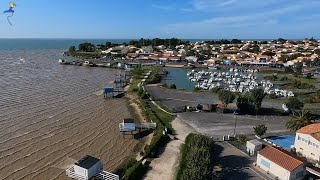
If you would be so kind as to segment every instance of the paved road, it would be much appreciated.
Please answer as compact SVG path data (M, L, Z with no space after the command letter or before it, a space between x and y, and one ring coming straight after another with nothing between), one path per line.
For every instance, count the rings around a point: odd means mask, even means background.
M268 133L272 133L287 132L285 125L289 117L281 116L261 116L255 117L257 116L236 115L236 116L229 114L205 113L201 113L192 112L188 113L182 113L178 114L178 117L183 120L190 125L196 130L200 133L209 135L213 136L218 135L234 135L235 123L236 121L236 134L254 134L253 127L259 124L265 124L268 128Z
M254 161L254 160L243 154L242 152L230 145L225 142L216 142L215 145L214 155L215 157L214 162L215 160L215 167L221 170L220 172L216 172L215 174L215 178L213 179L218 179L225 180L223 179L232 180L246 180L250 179L255 180L261 180L266 179L263 174L258 174L258 172L254 170L251 166Z

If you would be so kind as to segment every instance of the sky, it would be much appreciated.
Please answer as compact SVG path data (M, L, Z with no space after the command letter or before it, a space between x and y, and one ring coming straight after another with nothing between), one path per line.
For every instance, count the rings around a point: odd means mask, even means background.
M12 26L9 25L6 18L7 14L1 14L0 19L0 38L82 38L125 39L150 38L169 38L173 37L185 39L230 39L234 38L243 39L273 39L282 37L287 39L320 38L320 25L319 21L320 15L320 0L15 0L17 6L13 17L11 18ZM6 11L9 7L9 1L5 0L1 0L0 6L1 10Z

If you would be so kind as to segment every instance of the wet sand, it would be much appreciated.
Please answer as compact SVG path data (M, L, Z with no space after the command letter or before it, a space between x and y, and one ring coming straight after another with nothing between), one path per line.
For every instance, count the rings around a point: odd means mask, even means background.
M118 130L118 124L124 118L131 117L130 110L126 99L111 99L105 100L101 94L101 89L111 81L117 71L108 69L70 66L61 66L57 63L60 53L55 50L38 50L36 51L18 51L0 52L0 175L0 179L67 179L64 169L78 159L88 154L101 158L105 170L112 171L124 161L127 156L134 154L133 150L139 142L131 137L122 135Z

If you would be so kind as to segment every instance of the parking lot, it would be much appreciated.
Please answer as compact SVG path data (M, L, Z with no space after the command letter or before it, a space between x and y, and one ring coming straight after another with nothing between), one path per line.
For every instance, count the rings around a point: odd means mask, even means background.
M268 127L267 133L274 133L285 132L289 131L285 128L286 121L290 118L285 116L259 116L239 115L225 114L209 113L205 113L187 112L178 114L178 117L190 125L196 130L200 133L213 136L218 135L233 135L234 133L239 134L254 134L253 127L260 124L264 124Z

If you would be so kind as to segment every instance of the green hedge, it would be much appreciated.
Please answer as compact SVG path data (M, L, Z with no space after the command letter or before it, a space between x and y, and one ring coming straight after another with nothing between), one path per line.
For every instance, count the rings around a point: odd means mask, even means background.
M181 152L181 158L178 173L176 179L179 180L203 180L212 179L212 165L213 157L212 152L214 143L212 139L206 136L195 134L191 134L187 136L185 143L182 147Z

